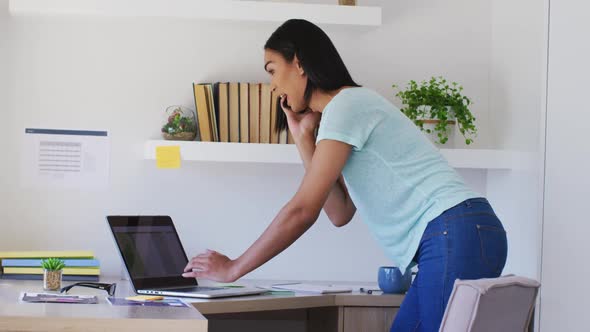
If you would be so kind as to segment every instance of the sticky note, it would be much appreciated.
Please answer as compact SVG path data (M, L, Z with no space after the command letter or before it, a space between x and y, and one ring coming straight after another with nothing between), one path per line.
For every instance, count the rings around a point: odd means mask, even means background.
M161 300L165 298L163 296L151 295L139 295L137 296L132 296L124 298L127 300L134 301L150 301Z
M180 150L180 146L156 146L156 163L158 169L175 169L180 168L181 164Z

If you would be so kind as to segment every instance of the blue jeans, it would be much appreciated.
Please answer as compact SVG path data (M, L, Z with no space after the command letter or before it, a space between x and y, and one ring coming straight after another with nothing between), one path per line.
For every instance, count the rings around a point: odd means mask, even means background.
M398 332L425 331L438 331L445 309L456 279L474 279L499 277L504 267L507 255L507 240L505 230L485 197L467 200L446 211L428 224L420 242L414 261L418 263L419 270L401 306L391 327L391 331Z

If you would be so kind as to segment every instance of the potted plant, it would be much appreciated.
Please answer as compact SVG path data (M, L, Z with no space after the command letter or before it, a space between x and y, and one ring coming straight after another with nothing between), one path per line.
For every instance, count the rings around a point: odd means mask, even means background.
M50 258L42 260L41 264L43 269L43 286L45 290L58 290L61 288L62 274L63 269L65 265L64 261L58 258Z
M195 139L197 135L196 117L193 111L181 106L172 105L168 107L166 110L167 119L161 130L163 137L167 140L174 140L191 141Z
M428 81L423 81L419 84L415 81L411 80L408 84L406 90L400 90L396 95L404 105L400 110L419 127L423 131L429 134L434 143L443 145L449 141L449 137L453 137L453 130L456 124L459 131L465 139L467 145L473 143L472 135L476 135L477 131L474 123L476 119L468 108L472 103L470 99L462 94L463 87L454 81L449 84L447 80L440 76L438 77L433 77ZM398 88L394 84L392 88Z

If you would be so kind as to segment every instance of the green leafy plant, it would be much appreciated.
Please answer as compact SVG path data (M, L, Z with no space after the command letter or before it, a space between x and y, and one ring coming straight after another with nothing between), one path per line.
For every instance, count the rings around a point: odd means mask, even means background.
M184 114L180 106L171 106L166 109L168 113L172 107L173 109L168 117L167 123L162 127L162 132L168 134L172 135L179 134L184 132L189 133L196 133L196 126L194 118L184 115Z
M447 126L457 120L459 130L465 139L467 146L473 142L472 135L476 135L477 129L474 124L475 118L468 108L472 103L470 99L462 94L463 87L454 81L450 83L440 75L439 77L433 77L428 81L423 81L419 84L413 80L409 82L405 90L400 90L395 96L399 98L403 104L401 111L409 118L423 131L431 134L432 130L424 128L425 120L437 120L434 130L437 134L439 143L443 144L448 141L448 133ZM394 84L392 88L398 88Z
M56 258L50 258L42 260L41 266L46 270L49 271L57 271L61 270L65 267L65 263L62 259Z

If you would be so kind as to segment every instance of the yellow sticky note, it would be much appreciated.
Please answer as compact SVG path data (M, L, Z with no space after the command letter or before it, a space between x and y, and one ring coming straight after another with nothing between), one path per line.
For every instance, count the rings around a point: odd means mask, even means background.
M180 150L180 146L156 146L156 163L158 169L175 169L180 168L181 164Z

